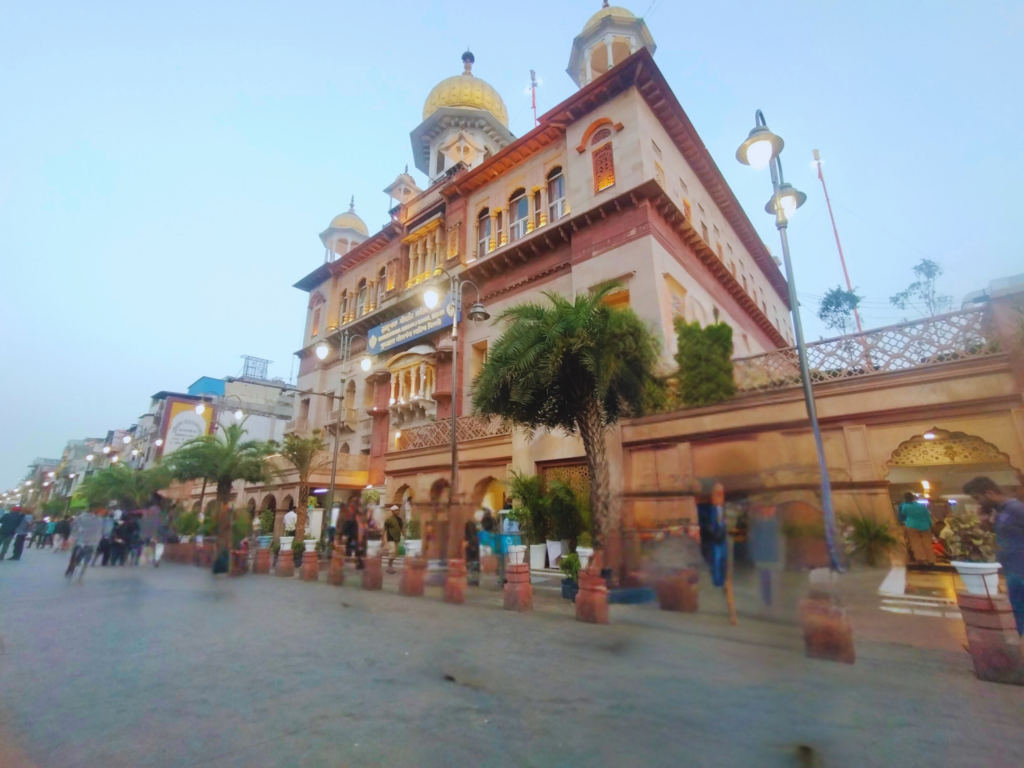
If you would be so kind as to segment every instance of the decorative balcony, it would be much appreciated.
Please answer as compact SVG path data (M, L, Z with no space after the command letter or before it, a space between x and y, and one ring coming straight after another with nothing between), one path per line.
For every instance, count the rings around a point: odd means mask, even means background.
M991 327L991 317L984 308L955 312L841 337L807 344L808 367L813 384L927 367L967 359L979 358L999 354L1001 350ZM733 361L734 378L739 392L765 391L801 385L798 356L795 346Z
M339 453L337 457L337 467L338 471L368 471L370 463L370 456L362 454L353 454ZM328 465L327 470L331 469Z
M357 432L359 420L357 408L344 408L331 411L327 415L327 419L326 426L332 429L338 427L340 433L351 432Z
M286 422L284 430L285 434L293 433L299 435L305 435L309 433L309 423L308 419L296 419Z
M445 419L403 431L397 441L396 450L399 451L445 445L449 444L451 439L451 421ZM479 439L509 435L512 431L511 427L498 419L487 420L470 415L459 417L456 422L456 436L459 443Z

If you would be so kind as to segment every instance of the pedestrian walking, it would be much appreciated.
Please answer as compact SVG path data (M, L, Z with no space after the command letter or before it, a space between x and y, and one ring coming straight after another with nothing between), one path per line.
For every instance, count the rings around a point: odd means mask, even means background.
M905 526L906 537L914 562L935 565L936 559L931 532L932 519L930 511L927 506L921 503L913 493L907 492L904 496L904 502L899 505L898 518L900 523Z
M17 530L24 516L20 506L15 505L0 518L0 561L6 557L10 545L14 539Z
M108 514L106 510L98 510L97 514L101 521L102 529L102 534L101 539L96 548L91 565L95 566L98 559L102 558L101 566L107 566L111 556L111 541L115 525L113 518Z
M405 522L401 515L400 509L398 505L393 505L390 509L391 513L384 523L385 544L387 551L389 560L387 573L395 573L394 566L394 561L397 555L398 547L404 532Z
M54 533L54 539L53 552L61 552L65 543L69 539L71 531L71 522L70 517L66 516L55 524Z
M1001 565L1006 581L1008 595L1012 608L1018 633L1024 636L1024 502L1005 494L992 479L980 475L965 484L963 491L981 504L984 509L994 515L994 526L998 561Z
M750 555L757 569L762 600L765 606L771 608L774 602L780 559L780 533L777 512L775 504L755 504L752 510L752 520L750 526Z
M77 517L71 529L71 535L73 542L71 554L65 576L72 580L74 576L76 569L80 569L78 575L78 582L81 583L86 569L94 559L94 550L103 538L105 509L95 511L88 509Z
M33 525L29 533L28 548L42 548L46 533L47 523L45 519L41 519Z
M33 517L31 514L25 514L20 521L17 529L15 532L13 554L10 560L14 561L20 560L26 539L32 527Z

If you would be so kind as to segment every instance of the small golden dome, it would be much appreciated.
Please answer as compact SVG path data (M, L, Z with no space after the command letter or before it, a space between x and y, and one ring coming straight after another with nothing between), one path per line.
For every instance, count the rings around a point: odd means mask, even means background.
M354 212L354 197L353 195L349 210L334 217L330 223L329 228L351 228L364 235L368 235L368 228L361 218Z
M582 34L585 34L597 26L605 17L613 17L617 20L622 21L634 21L637 17L627 9L615 6L608 6L606 1L604 6L587 21Z
M468 51L463 56L465 70L462 74L444 79L431 90L424 104L423 113L424 120L441 108L448 107L478 109L489 112L504 126L508 127L508 115L506 107L498 92L485 81L473 75L471 71L474 56Z

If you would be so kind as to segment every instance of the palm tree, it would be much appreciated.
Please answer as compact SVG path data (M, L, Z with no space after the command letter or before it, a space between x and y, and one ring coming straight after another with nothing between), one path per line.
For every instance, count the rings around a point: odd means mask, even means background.
M569 433L580 432L590 472L592 511L592 534L595 547L603 547L605 534L616 526L611 501L605 443L607 429L627 413L639 411L645 390L656 383L654 371L658 360L659 342L632 310L609 308L604 298L619 286L610 284L589 292L579 293L572 301L555 292L544 292L547 304L525 303L506 308L494 322L506 325L474 383L473 408L478 415L499 417L527 430L560 428Z
M123 464L116 464L98 471L84 480L78 492L91 504L108 504L117 502L130 511L146 505L151 501L154 494L170 485L173 478L167 467L159 465L143 470L135 470Z
M292 433L285 435L284 441L278 450L279 455L297 470L299 482L296 529L295 537L300 541L304 538L307 519L307 511L309 492L309 479L312 474L325 466L330 460L330 455L325 452L325 445L319 429L314 429L310 437L302 437Z
M173 477L179 480L189 480L202 479L215 484L218 511L226 507L235 481L240 480L253 483L267 482L271 474L264 460L276 450L273 442L243 440L247 433L243 422L224 426L214 435L204 435L190 440L168 457L165 462ZM218 515L218 543L225 548L230 547L230 522L227 515Z

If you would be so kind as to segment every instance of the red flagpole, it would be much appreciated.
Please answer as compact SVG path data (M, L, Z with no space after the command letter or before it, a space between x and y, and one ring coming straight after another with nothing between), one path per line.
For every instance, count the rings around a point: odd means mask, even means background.
M818 177L822 185L839 254L844 275L848 290L852 292L852 287L847 268L829 197L823 174L819 151L814 148L813 153L814 160L817 167ZM863 332L858 312L854 308L854 314L858 332Z

